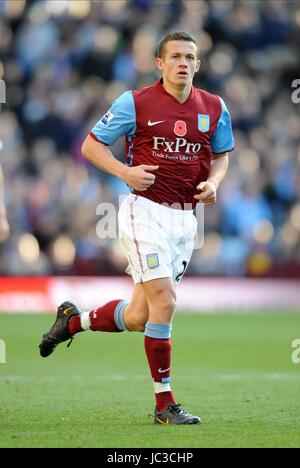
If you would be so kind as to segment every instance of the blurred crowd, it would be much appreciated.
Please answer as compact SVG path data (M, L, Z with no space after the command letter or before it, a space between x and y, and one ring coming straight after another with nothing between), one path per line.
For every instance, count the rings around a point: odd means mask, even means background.
M223 97L232 115L236 143L227 177L220 191L217 205L205 209L205 243L202 249L195 251L188 272L197 275L300 276L300 104L292 100L292 82L300 76L300 3L274 0L210 0L116 0L104 1L82 0L0 0L0 79L5 79L7 104L2 106L0 114L0 160L4 170L6 183L6 201L11 228L10 240L0 248L0 274L8 275L81 274L121 274L127 265L117 239L100 239L96 228L101 218L97 206L108 201L118 206L119 196L128 193L128 188L118 179L98 171L87 163L80 154L81 144L93 125L107 110L113 100L126 90L149 85L158 78L153 56L156 44L164 33L179 30L191 33L199 43L202 65L194 85ZM118 141L111 150L118 159L124 160L124 141Z

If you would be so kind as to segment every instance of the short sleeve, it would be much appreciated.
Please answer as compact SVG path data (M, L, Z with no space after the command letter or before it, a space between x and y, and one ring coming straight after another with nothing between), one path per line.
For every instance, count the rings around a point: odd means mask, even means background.
M131 91L127 91L114 101L111 107L108 111L97 123L92 129L91 134L99 141L109 146L114 144L117 139L122 136L131 136L135 134L136 128L136 114L133 96Z
M217 126L211 138L211 146L212 152L217 154L220 153L231 152L234 148L234 144L235 144L233 135L232 128L231 118L228 110L223 100L219 97L222 105L222 109L221 114L219 118Z

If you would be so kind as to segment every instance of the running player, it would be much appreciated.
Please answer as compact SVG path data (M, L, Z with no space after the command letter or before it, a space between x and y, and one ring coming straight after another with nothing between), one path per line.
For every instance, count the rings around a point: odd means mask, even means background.
M190 261L197 225L193 210L197 202L207 204L216 203L218 188L228 169L228 152L233 150L234 144L230 116L222 98L192 86L193 78L200 67L197 44L190 35L180 32L167 35L161 40L157 51L156 66L162 73L162 78L149 87L124 93L113 104L109 111L101 118L83 144L82 153L96 167L125 181L133 189L121 206L119 213L120 240L128 259L128 270L135 284L131 301L118 299L86 313L81 313L73 303L65 302L58 309L56 321L50 330L43 337L39 350L43 357L50 355L58 344L85 330L117 332L126 330L144 332L145 350L154 384L156 403L154 417L156 424L200 424L200 418L185 411L177 403L171 389L171 342L172 320L176 304L176 286L181 280ZM121 137L126 136L126 165L116 160L108 147Z

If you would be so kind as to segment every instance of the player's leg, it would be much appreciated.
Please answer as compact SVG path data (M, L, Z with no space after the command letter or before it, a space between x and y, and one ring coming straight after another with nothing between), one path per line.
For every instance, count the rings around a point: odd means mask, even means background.
M135 284L131 302L125 300L119 299L111 301L100 307L94 309L88 312L81 312L72 302L66 302L60 305L58 309L55 323L51 328L48 333L44 334L40 346L40 353L42 357L48 357L54 350L58 344L72 338L77 333L87 330L107 332L119 332L127 330L132 331L144 331L145 325L148 319L148 306L145 294L140 284Z
M96 308L91 311L80 314L80 319L77 317L72 317L69 324L71 335L80 332L78 331L86 330L111 332L132 331L143 331L148 318L148 306L145 294L140 284L136 284L134 287L133 293L131 301L120 299L111 301L100 307Z
M155 422L163 424L199 424L200 418L193 416L182 409L176 402L170 386L171 378L171 342L172 320L175 311L176 301L176 292L173 278L158 278L143 284L143 288L147 297L149 310L149 320L146 325L145 330L145 349L154 383L154 389L156 401L155 416Z
M156 407L158 411L162 411L170 403L176 404L176 402L170 386L171 376L171 340L172 318L175 310L176 300L176 293L174 283L172 278L162 278L144 282L143 288L148 301L149 313L149 319L145 328L145 336L144 341L145 349L152 377L154 381L154 388L156 400Z
M73 303L65 302L59 306L55 323L48 332L43 335L42 341L39 346L41 356L46 357L50 355L58 344L71 338L76 334L85 330L112 332L119 332L127 330L135 331L143 331L148 315L147 302L140 287L136 285L132 300L132 305L128 308L129 302L122 299L117 299L92 310L88 312L80 312ZM135 251L135 244L133 239L130 238L125 234L132 231L131 222L130 199L124 201L119 220L121 234L119 239L123 241L124 250L127 254L131 250ZM125 319L125 309L128 323L128 329ZM134 282L138 284L139 280Z
M151 280L146 282L141 285L143 289L146 298L148 302L149 316L149 322L153 323L162 324L170 324L175 310L176 304L176 291L173 279L174 278L169 277L165 278L160 278Z
M146 323L148 322L149 314L148 303L143 287L141 283L137 283L134 287L133 294L130 302L125 309L124 314L124 321L126 326L129 331L135 331L144 332Z
M181 258L181 249L178 243L185 237L183 227L189 232L195 228L189 222L183 223L182 216L189 217L180 211L161 206L142 197L131 195L122 204L119 214L120 240L128 259L129 266L128 271L136 284L141 284L148 304L148 321L145 328L145 349L154 383L156 402L155 420L163 424L167 421L173 424L194 424L199 422L200 420L183 411L176 403L170 387L171 347L171 324L176 302L175 282L177 283L184 273L181 261L179 271L177 267L179 257ZM179 230L178 237L174 236L174 226ZM185 260L185 266L189 263L191 252Z
M140 284L136 284L134 287L133 293L131 301L119 299L111 301L101 307L93 309L92 311L81 314L80 321L81 330L86 330L111 332L132 331L144 331L145 325L148 319L148 306L145 294ZM72 329L72 322L78 318L76 317L70 319L70 332L76 333L80 330L77 328Z

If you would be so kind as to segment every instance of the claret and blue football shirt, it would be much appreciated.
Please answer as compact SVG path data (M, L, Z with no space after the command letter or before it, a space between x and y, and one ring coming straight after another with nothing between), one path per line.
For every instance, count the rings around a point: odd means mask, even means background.
M197 193L196 186L207 179L214 154L233 151L234 145L230 115L224 102L220 97L199 89L192 86L190 95L185 102L181 103L164 89L161 79L151 86L139 90L127 91L114 101L111 108L99 121L94 127L90 135L96 140L110 146L121 136L126 136L126 164L130 166L137 166L142 164L153 165L159 165L159 169L155 172L155 183L144 192L133 192L161 204L180 204L183 209L185 204L191 204L194 208L197 202L193 197Z

